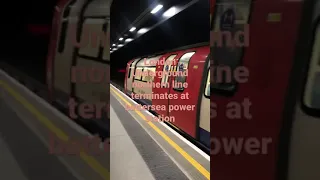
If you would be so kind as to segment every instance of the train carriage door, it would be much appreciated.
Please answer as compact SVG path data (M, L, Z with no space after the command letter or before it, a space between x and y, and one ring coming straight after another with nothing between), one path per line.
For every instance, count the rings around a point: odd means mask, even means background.
M286 119L293 116L292 122L289 122L287 134L291 131L290 136L285 135L283 141L279 143L289 146L287 151L282 151L282 161L286 161L288 156L288 171L282 170L289 173L286 175L288 180L320 179L320 173L319 169L320 165L320 1L310 1L305 3L305 15L301 25L303 29L300 34L300 40L294 65L293 72L294 81L291 81L291 84L288 95L292 97L287 101L289 111L285 111L287 114Z
M199 98L201 98L200 112L200 116L199 121L200 119L199 125L199 129L198 134L200 142L207 146L208 147L210 147L210 101L210 64L208 61L210 60L207 60L207 67L204 72L204 78L203 76L204 85L201 90Z
M169 112L168 116L171 118L175 117L173 122L173 119L171 123L190 135L195 138L196 138L196 106L198 102L198 95L199 87L196 88L194 84L197 79L194 77L200 74L190 74L190 62L196 53L195 49L194 51L185 52L179 59L176 68L176 72L184 72L188 71L188 76L172 76L171 79L172 79L171 84L170 90L170 94L174 95L169 100L169 106L168 110ZM187 87L180 86L183 84L189 86ZM200 58L199 56L195 58ZM199 82L200 78L198 81Z
M139 101L146 104L151 105L152 103L152 88L153 90L152 84L154 80L154 74L156 69L156 65L155 62L156 62L164 55L156 55L158 56L153 56L145 58L142 59L137 62L135 70L133 84L132 83L133 91L134 93L143 95L144 97L139 98Z
M59 28L57 47L54 51L54 62L52 62L53 66L53 90L55 95L55 99L58 99L59 103L61 100L64 104L67 101L70 93L70 71L72 60L73 46L72 39L74 35L74 32L72 32L71 28L73 25L78 23L78 16L81 9L85 1L83 0L71 0L68 4L64 9L60 9L60 7L56 7L56 11L64 11L58 22L60 23L58 28Z
M241 180L247 179L274 180L276 175L277 156L283 156L278 154L279 138L282 122L282 116L285 111L285 98L291 69L293 64L292 60L294 56L298 27L300 23L300 5L302 1L279 1L258 0L254 1L233 1L234 3L217 3L215 9L215 24L218 30L232 31L232 35L236 35L237 30L246 35L238 38L238 46L227 42L220 48L217 42L212 48L215 70L212 78L211 101L215 115L211 120L210 124L212 132L211 146L212 150L211 154L214 159L210 166L214 178L230 180L236 179ZM236 71L241 68L245 75L240 78ZM227 69L230 78L221 73L222 68ZM239 144L238 148L234 147L229 149L227 144L235 144ZM236 18L230 18L232 14L236 14ZM252 144L256 144L253 149ZM246 46L246 37L248 42Z
M77 28L78 37L80 41L76 42L78 44L73 57L72 68L72 76L73 81L71 85L71 95L81 101L85 101L93 103L109 103L110 70L110 61L109 57L110 52L108 34L110 18L109 15L110 1L102 0L90 0L88 3L82 13L78 30Z
M128 72L126 79L126 92L129 93L133 92L133 88L132 86L134 75L134 74L136 63L142 58L138 58L134 60L130 62L129 61L130 65L128 63L127 67L128 66L127 72Z
M54 74L53 76L54 66L54 60L56 55L56 51L58 40L58 34L60 30L61 26L60 24L63 17L63 15L62 17L63 12L60 12L66 8L64 7L70 7L69 4L73 4L71 1L71 3L67 0L60 0L55 7L54 15L53 17L51 34L49 46L47 61L47 78L46 82L48 86L49 96L50 101L53 101L53 83Z
M106 21L103 26L103 31L106 32L107 37L106 38L107 42L104 42L107 44L104 44L103 59L104 60L108 62L109 65L110 63L110 49L109 51L110 47L110 17L108 17L107 16Z
M168 74L171 69L172 65L173 67L174 58L178 57L177 56L177 53L169 53L171 54L161 57L165 59L165 61L164 65L157 65L157 70L156 70L158 74L155 77L155 83L159 84L161 86L159 87L155 87L153 90L154 94L169 94L169 92L171 85L169 79L169 74ZM163 99L162 99L158 98L160 99L155 99L152 101L153 105L162 106L160 105L165 105L166 107L166 109L157 111L157 113L164 116L168 116L169 115L168 110L168 105L169 101L167 98ZM162 72L162 76L160 76L159 72Z
M132 61L129 61L126 65L126 71L124 81L124 91L127 92L127 86L128 82L127 82L131 75L131 71Z

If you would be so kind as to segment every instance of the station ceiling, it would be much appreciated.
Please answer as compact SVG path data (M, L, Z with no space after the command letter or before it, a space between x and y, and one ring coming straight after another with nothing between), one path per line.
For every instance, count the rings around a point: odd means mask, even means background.
M199 1L205 1L203 0L134 0L136 1L128 0L117 0L112 2L111 9L111 30L110 35L111 41L112 49L119 49L118 45L124 45L128 42L133 41L143 34L146 33L157 27L161 26L162 23L179 14ZM158 11L155 10L158 9Z

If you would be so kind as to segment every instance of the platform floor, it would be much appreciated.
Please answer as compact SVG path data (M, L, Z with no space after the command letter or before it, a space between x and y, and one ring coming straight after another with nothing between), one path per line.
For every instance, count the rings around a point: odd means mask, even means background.
M162 122L146 122L145 117L152 114L144 110L138 111L127 111L124 106L136 103L111 85L110 110L110 148L107 152L101 147L102 154L96 155L83 152L77 155L63 154L50 154L51 142L49 135L53 134L69 143L71 139L87 138L92 136L74 122L6 74L2 73L0 77L0 179L29 180L54 180L58 179L79 180L109 180L162 180L166 179L175 180L203 180L210 179L210 157L204 153Z
M210 157L197 148L168 126L161 122L147 122L145 117L153 115L145 110L135 111L128 111L125 107L137 104L115 87L111 85L110 90L111 94L110 101L111 106L110 108L111 130L110 134L111 146L111 177L117 179L125 179L131 177L131 179L155 179L159 180L166 179L182 180L187 179L201 180L210 179Z
M45 179L50 180L54 180L62 178L68 178L68 180L77 180L76 176L70 171L62 163L57 156L49 155L48 149L31 129L26 126L23 121L9 105L0 99L0 173L0 179L29 180L41 180Z
M90 140L93 136L70 119L51 106L42 99L10 77L6 74L0 71L0 179L29 180L55 180L59 179L78 180L110 180L110 149L106 150L102 148L101 143L96 143L100 154L90 151L80 150L74 145L75 139L81 142L84 138ZM51 148L60 149L58 143L53 144L52 137L73 147L70 152L64 152L50 153ZM78 150L79 153L73 153Z

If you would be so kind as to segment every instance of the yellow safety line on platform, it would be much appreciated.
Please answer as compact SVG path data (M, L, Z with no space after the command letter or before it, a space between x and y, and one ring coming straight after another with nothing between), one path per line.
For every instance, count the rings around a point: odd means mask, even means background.
M0 86L2 87L28 110L45 126L51 131L56 134L56 136L65 142L69 140L69 138L67 134L57 127L46 117L40 112L30 103L6 83L5 82L0 80ZM100 175L103 179L108 180L110 179L110 174L108 170L104 167L95 159L84 152L81 152L80 155L81 159L85 161L90 167Z
M199 163L186 152L178 145L172 140L163 132L156 126L150 121L148 121L146 117L140 112L136 110L134 111L144 120L164 139L177 151L189 162L204 176L208 179L210 179L210 172L209 172ZM124 101L127 105L132 106L128 101L117 92L114 90L112 86L109 86L112 88L110 88L120 99Z

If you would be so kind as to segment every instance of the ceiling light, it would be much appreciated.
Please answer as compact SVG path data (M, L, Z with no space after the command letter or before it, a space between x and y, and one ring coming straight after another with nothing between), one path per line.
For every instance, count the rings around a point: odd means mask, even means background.
M116 46L116 44L111 45L114 46Z
M163 5L160 4L156 6L151 12L153 14L157 13L159 10L163 8Z
M121 44L119 44L118 47L123 47L123 45Z
M119 40L122 41L123 39L124 38L120 37Z
M132 27L130 30L130 32L132 32L136 30L136 27Z
M147 32L149 30L145 28L141 28L138 32L139 34L143 34Z
M170 17L174 16L177 12L177 9L174 7L172 7L165 12L163 14L164 17Z
M126 42L130 42L134 39L131 38L129 38L124 41Z

